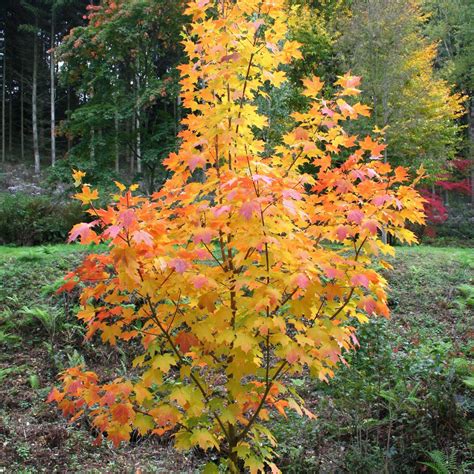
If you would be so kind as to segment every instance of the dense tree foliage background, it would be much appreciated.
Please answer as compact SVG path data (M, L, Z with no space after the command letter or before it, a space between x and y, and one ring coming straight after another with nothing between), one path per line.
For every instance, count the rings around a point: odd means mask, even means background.
M8 0L1 10L1 156L3 171L32 175L32 179L67 184L72 168L85 169L93 182L106 186L110 178L141 182L143 191L149 193L159 190L167 176L161 161L176 147L180 120L189 112L180 104L177 68L184 58L181 37L190 20L183 15L185 1L157 0L20 0ZM393 164L418 168L421 164L429 171L424 191L433 223L448 219L449 212L461 202L463 223L469 221L464 204L474 199L473 143L474 131L473 74L474 67L473 24L474 0L292 0L288 2L291 38L301 43L305 59L294 61L287 71L290 81L277 89L269 87L268 96L260 100L261 110L272 117L262 136L270 148L287 129L291 112L304 108L306 100L301 93L303 78L315 73L323 79L328 94L337 76L348 70L362 77L362 101L373 111L372 115L354 126L353 133L382 135L388 146L383 159Z
M160 161L173 148L180 116L186 113L179 104L176 67L183 59L179 36L187 21L182 12L184 2L165 0L102 1L64 0L14 1L7 1L2 13L2 141L2 161L32 163L37 152L42 168L59 163L67 168L79 164L99 175L111 172L141 175L150 191L162 180ZM375 111L365 130L386 128L386 139L390 146L387 159L406 164L438 168L455 156L469 158L470 148L468 137L473 129L472 95L473 83L472 19L474 7L472 0L354 0L322 0L318 1L294 0L291 27L294 38L303 44L306 60L296 62L291 71L293 90L279 91L270 104L278 123L302 101L299 92L302 77L314 72L330 83L340 73L348 68L362 76L364 100Z

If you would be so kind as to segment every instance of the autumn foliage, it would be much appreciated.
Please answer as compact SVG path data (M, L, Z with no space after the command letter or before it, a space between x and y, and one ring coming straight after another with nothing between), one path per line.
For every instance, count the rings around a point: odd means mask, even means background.
M408 222L423 222L422 201L402 167L394 170L380 159L385 146L376 139L348 135L343 128L345 122L370 112L353 98L358 95L359 78L347 75L338 79L335 99L321 98L322 82L316 77L305 80L303 93L308 99L307 111L293 114L294 126L275 149L268 149L259 131L271 125L255 104L258 96L264 97L269 85L279 87L285 80L284 66L300 56L298 43L286 41L287 26L283 0L197 1L188 3L187 14L193 18L183 43L190 62L180 67L183 104L190 112L182 122L181 148L164 162L173 176L150 198L140 197L120 183L112 204L105 209L94 208L98 193L85 184L76 197L89 207L96 220L75 226L69 238L85 244L105 242L108 252L87 256L81 266L68 275L63 290L81 287L81 309L78 316L87 326L87 337L99 337L105 344L132 343L142 351L135 359L131 378L100 383L98 375L78 366L62 373L62 388L52 390L48 400L56 402L65 415L74 419L87 414L94 426L116 445L129 440L132 431L161 435L171 430L177 449L217 449L231 471L263 472L264 465L279 473L272 459L275 440L264 424L273 410L284 415L288 409L313 418L296 392L286 386L287 375L306 372L327 382L346 352L358 345L353 321L366 322L370 316L388 316L385 279L373 268L374 261L390 266L380 258L394 250L380 240L381 229L403 242L415 242L414 234L404 226ZM301 173L300 165L311 164L315 174ZM78 186L85 176L75 173Z

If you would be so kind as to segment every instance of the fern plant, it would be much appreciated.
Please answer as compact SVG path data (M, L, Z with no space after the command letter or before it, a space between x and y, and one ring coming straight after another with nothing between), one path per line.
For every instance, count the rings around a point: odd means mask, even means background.
M473 463L469 462L465 462L458 466L456 459L456 453L453 449L450 454L446 454L440 450L432 450L434 451L427 452L427 454L431 460L430 462L426 462L420 463L430 468L433 473L440 474L461 474L467 472L468 468L473 466Z

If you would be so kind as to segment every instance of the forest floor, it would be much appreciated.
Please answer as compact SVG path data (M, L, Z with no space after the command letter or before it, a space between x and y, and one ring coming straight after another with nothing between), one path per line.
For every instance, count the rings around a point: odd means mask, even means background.
M269 423L279 442L277 463L285 473L337 473L423 472L428 469L423 463L432 457L460 472L467 472L469 459L473 459L474 431L474 391L468 382L474 368L474 249L420 247L398 248L393 270L387 275L392 289L390 295L392 319L373 321L360 329L361 350L348 358L351 367L341 368L329 385L305 377L290 379L289 383L298 389L318 419L310 420L288 412L288 418L275 418ZM100 447L92 446L93 436L85 421L71 425L62 419L60 412L44 402L61 369L85 362L89 368L105 373L126 374L131 357L119 347L110 349L93 340L84 344L82 328L75 319L77 295L57 296L55 292L64 274L79 262L85 251L78 246L59 246L24 248L0 247L0 473L70 472L104 473L115 472L152 472L185 473L197 472L207 458L199 452L175 454L170 438L149 437L116 449L106 443ZM444 459L435 453L435 449L444 452Z

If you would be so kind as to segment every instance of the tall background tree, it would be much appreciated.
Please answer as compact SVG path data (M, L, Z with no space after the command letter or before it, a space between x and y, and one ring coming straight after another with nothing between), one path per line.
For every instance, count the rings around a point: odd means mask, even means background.
M5 117L1 125L6 127L1 140L7 142L5 160L15 164L25 163L34 165L35 172L39 172L42 165L56 162L56 155L63 156L64 140L59 141L60 152L56 153L56 119L62 120L65 115L65 90L56 88L57 65L53 59L52 47L58 44L70 29L84 21L81 16L87 4L87 0L27 0L17 1L9 0L5 6L4 15L5 57L3 62L5 66L5 86L1 88L5 93L4 107Z
M89 12L87 25L72 30L58 49L58 58L64 65L61 72L61 80L65 87L71 87L78 92L79 102L62 127L64 133L76 140L76 145L70 150L70 160L91 171L114 170L118 172L126 166L128 173L145 176L148 191L153 192L158 180L164 177L161 161L176 145L177 124L179 120L178 83L175 66L181 61L180 33L184 22L182 11L184 2L168 0L134 0L87 7Z
M471 180L471 200L474 205L474 72L474 0L425 0L424 8L429 16L429 21L427 27L427 33L432 40L437 42L438 52L436 63L442 77L454 85L459 92L466 95L468 112L463 118L462 122L466 125L463 136L462 154L466 160L470 160Z
M424 15L419 0L354 0L351 9L351 15L341 22L342 34L339 43L342 61L357 74L363 77L363 92L366 102L373 108L373 118L367 121L366 126L384 130L388 146L385 159L398 164L402 163L414 166L422 164L431 171L439 170L448 159L454 158L459 146L460 130L458 120L464 112L462 96L452 92L449 84L435 73L436 45L428 41L423 32L428 17Z
M42 171L60 181L66 180L72 166L81 166L94 178L105 181L110 174L140 178L149 192L159 187L167 176L160 162L177 144L176 137L179 119L187 113L179 102L176 66L182 62L181 33L187 20L182 13L184 0L102 0L9 0L3 13L6 53L1 65L5 72L2 83L2 160L14 166L23 163ZM302 77L316 73L325 83L326 92L331 93L332 83L348 68L362 77L363 101L374 109L374 115L355 131L360 133L383 128L388 145L386 160L416 166L422 163L434 173L457 154L468 160L472 155L471 145L474 133L472 101L469 115L462 116L460 94L472 96L473 41L472 24L473 0L290 0L289 36L301 43L306 61L296 61L287 71L291 83L258 99L261 110L270 113L270 126L262 132L267 143L275 143L288 126L290 111L304 107L305 99L302 95Z
M5 162L6 153L5 150L5 117L6 95L6 79L5 75L6 65L5 46L6 26L6 9L1 6L0 11L0 61L2 97L2 120L1 124L2 132L2 163Z

